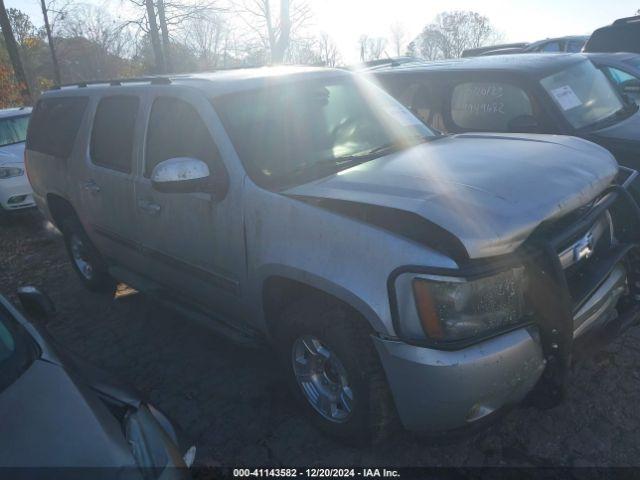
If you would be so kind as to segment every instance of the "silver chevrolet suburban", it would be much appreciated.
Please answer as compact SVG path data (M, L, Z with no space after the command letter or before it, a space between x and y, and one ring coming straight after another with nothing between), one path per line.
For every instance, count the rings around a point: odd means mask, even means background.
M37 103L28 132L26 163L38 207L63 233L73 266L86 286L93 290L112 290L116 278L242 342L266 340L278 351L294 393L310 416L324 431L355 439L378 438L399 421L408 429L440 433L482 423L524 398L548 406L561 398L570 362L580 347L618 332L638 319L636 247L640 236L635 171L619 167L607 150L581 139L557 136L493 134L438 135L377 87L345 71L292 67L278 67L69 85L45 93Z

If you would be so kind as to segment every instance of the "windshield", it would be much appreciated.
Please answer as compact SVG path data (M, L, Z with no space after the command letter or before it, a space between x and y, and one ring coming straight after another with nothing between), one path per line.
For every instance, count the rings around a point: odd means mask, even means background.
M611 117L624 108L623 103L604 74L587 60L541 80L542 85L556 104L563 115L576 130L596 123L607 118Z
M27 130L29 119L29 115L24 116L4 118L0 118L0 146L4 146L25 141L26 139Z
M0 307L0 392L16 380L21 374L31 363L33 359L33 350L31 346L30 338L26 332L10 315L1 305Z
M266 188L280 188L309 181L412 145L436 136L404 107L376 87L363 80L342 77L283 84L263 89L224 96L213 101L240 158L252 179Z

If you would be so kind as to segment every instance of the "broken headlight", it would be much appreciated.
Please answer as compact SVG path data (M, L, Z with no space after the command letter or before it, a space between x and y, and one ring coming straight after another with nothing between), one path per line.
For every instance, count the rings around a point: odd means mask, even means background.
M485 277L470 280L437 276L404 274L399 277L397 283L400 333L402 337L413 340L429 340L437 342L461 341L484 336L522 322L525 308L524 294L526 279L523 266Z

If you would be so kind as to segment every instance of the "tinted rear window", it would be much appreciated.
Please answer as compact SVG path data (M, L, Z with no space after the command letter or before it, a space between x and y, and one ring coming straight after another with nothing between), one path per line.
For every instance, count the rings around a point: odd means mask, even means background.
M40 100L34 109L28 131L26 148L35 151L56 157L63 158L69 157L88 102L88 97L69 97L65 98L49 98Z
M90 152L93 163L108 168L127 173L131 172L132 155L135 125L139 106L139 98L134 96L113 96L103 98L97 108L92 131Z

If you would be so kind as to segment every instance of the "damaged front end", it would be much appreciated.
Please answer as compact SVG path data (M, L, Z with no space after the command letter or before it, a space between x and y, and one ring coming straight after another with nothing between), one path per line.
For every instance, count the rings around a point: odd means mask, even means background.
M542 347L547 365L541 381L532 396L533 402L549 407L560 401L563 395L566 375L573 359L614 338L640 318L640 262L640 209L637 201L640 196L640 178L636 171L621 168L617 180L587 208L563 222L549 228L541 227L523 246L530 283L528 301L531 306L535 323L539 329Z
M532 404L549 408L562 400L570 365L575 357L594 348L594 344L613 338L640 318L640 266L639 260L640 232L640 177L637 172L622 168L613 183L587 205L561 218L541 224L515 252L497 258L458 260L459 269L437 269L413 266L399 268L389 277L388 286L396 338L375 337L375 343L386 371L401 419L406 427L413 430L444 431L472 425L528 397Z

